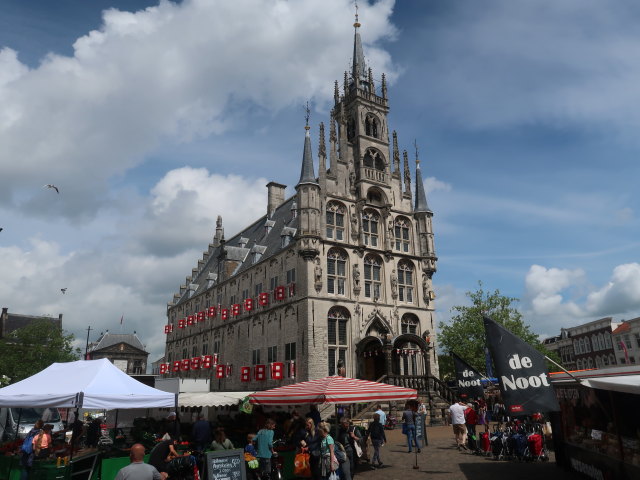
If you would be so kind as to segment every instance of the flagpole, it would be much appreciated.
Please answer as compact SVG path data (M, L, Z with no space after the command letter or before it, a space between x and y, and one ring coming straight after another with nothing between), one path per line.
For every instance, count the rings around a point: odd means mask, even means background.
M544 358L555 365L568 375L580 385L582 385L582 384L581 380L576 377L559 364L552 359L547 356L544 356Z

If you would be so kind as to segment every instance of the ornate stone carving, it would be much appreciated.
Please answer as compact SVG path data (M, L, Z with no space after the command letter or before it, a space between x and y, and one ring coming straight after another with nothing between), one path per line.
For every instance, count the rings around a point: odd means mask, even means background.
M352 212L350 218L351 236L353 240L357 240L359 232L358 219L356 212Z
M361 290L360 279L361 272L360 274L359 264L355 263L353 266L352 276L353 278L353 291L355 296L358 297Z

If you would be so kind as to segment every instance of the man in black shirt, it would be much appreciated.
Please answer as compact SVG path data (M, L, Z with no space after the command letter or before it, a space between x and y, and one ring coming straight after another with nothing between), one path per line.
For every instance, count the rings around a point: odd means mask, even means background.
M174 447L176 440L170 439L168 440L164 440L157 444L151 451L148 463L156 468L161 473L167 473L167 466L170 460L179 456Z

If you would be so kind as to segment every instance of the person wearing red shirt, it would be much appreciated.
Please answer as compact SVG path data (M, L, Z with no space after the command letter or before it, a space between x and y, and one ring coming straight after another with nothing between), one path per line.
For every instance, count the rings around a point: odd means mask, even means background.
M479 453L479 448L476 435L476 426L478 422L478 414L476 408L474 404L468 403L465 412L465 422L467 430L468 444L470 450L474 453Z

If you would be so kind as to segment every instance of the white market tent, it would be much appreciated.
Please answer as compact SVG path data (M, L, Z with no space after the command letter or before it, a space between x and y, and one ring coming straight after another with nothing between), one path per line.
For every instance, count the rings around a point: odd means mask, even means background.
M575 383L575 379L579 380L581 385L592 388L621 392L640 395L640 371L637 365L627 365L621 366L597 369L584 370L572 372L572 376L567 375L566 373L556 372L550 374L552 384L560 384Z
M180 393L178 403L179 407L224 407L237 405L242 399L255 392L251 391L248 392L202 392Z
M0 407L69 408L102 409L155 408L176 407L176 394L159 390L148 386L134 379L116 367L107 358L99 360L83 360L65 363L54 363L42 371L24 380L0 389Z

